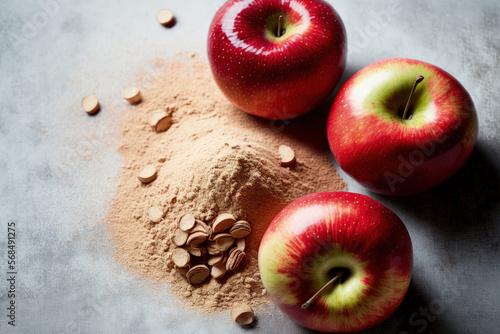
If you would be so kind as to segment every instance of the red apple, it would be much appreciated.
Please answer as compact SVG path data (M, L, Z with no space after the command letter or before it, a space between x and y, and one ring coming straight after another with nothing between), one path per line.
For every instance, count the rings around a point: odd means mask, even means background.
M470 156L478 136L478 122L476 112L471 98L463 86L447 72L435 66L418 60L396 58L379 61L364 68L347 81L341 89L332 106L327 125L327 134L332 153L342 169L365 187L377 193L395 195L409 195L425 191L441 183L461 168ZM415 79L423 75L423 80L417 85ZM414 94L410 97L412 89L416 83ZM407 114L403 116L408 101Z
M208 58L215 81L225 96L237 107L250 114L270 119L284 119L296 117L312 110L326 98L338 82L345 67L346 57L346 35L343 23L336 11L327 2L319 0L230 0L217 11L210 27L208 39Z
M258 260L262 280L270 298L285 314L302 326L324 332L348 332L361 330L374 326L389 317L401 303L408 289L412 272L412 243L407 230L402 221L390 210L379 202L364 195L345 192L324 192L309 195L296 200L282 210L269 225L260 244ZM324 286L327 287L308 306L304 304ZM341 276L334 284L326 285L341 272Z

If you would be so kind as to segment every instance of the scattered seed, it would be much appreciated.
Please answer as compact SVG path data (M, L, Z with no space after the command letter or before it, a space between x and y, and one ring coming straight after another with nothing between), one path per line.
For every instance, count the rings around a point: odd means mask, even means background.
M180 229L176 229L172 238L173 243L178 246L183 246L186 242L189 236L189 235L187 232L183 231Z
M235 240L230 234L226 233L220 233L214 237L214 240L218 248L223 252L228 250L234 244Z
M81 105L84 111L88 114L92 115L98 112L100 108L99 100L93 95L88 95L83 98L81 102Z
M284 145L280 145L278 149L278 152L281 158L281 166L293 168L295 166L296 160L295 151L294 153L293 149L288 146Z
M236 303L233 307L230 312L230 315L233 321L241 325L246 325L250 324L254 321L255 317L254 311L253 310L249 305L241 303Z
M160 222L163 218L164 217L164 213L162 209L160 207L154 206L152 207L150 207L148 211L148 216L151 221L152 222L156 223Z
M184 268L188 266L190 262L190 257L189 253L185 250L181 248L177 248L173 250L171 258L175 265L180 268Z
M153 130L154 131L159 133L168 130L172 124L172 118L166 112L162 111L152 114L149 119L149 123Z
M245 221L241 220L239 221L238 221L231 227L230 232L231 236L234 238L238 239L243 238L250 234L251 232L251 228L249 223Z
M190 214L183 215L179 222L179 228L185 231L189 231L193 229L196 223L195 218L194 216Z
M212 228L214 233L219 233L224 231L230 228L234 225L236 221L233 215L228 213L223 213L216 217L217 218L213 221Z
M200 264L193 267L187 272L186 276L188 280L191 284L200 284L204 282L208 277L210 275L210 271L208 267L205 265Z
M218 278L220 278L224 276L226 272L226 269L224 264L219 264L211 267L211 276L217 279Z
M243 238L239 239L237 239L236 243L236 247L242 251L243 253L245 250L246 245L245 243L245 239Z
M143 168L140 172L138 176L138 179L143 183L148 183L156 179L157 175L157 171L154 165L147 165L147 166Z
M140 102L142 98L140 90L136 87L134 86L126 89L123 94L124 99L128 101L131 104L135 104Z
M173 22L174 16L173 18L173 13L171 10L167 9L161 9L157 14L156 19L157 17L158 22L165 26L167 26Z

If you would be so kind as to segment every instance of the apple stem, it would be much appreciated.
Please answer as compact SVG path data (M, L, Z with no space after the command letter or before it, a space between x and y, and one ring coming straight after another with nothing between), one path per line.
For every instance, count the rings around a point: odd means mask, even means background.
M407 118L407 113L415 90L419 83L423 81L424 79L425 78L421 75L419 75L416 79L413 86L406 104L402 118L404 120L408 119Z
M281 37L282 33L282 27L283 15L279 15L278 20L277 37Z
M342 270L341 272L338 272L337 275L328 282L318 291L308 300L301 306L301 309L306 309L318 298L321 293L331 285L341 278L341 277L343 274Z

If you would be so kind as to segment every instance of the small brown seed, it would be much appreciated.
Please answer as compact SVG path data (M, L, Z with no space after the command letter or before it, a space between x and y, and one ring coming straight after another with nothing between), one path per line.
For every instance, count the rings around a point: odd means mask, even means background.
M214 233L219 233L224 231L230 228L234 225L236 221L233 215L228 213L223 213L218 216L213 222L212 227Z
M292 167L295 165L296 159L295 153L291 147L284 145L280 145L278 149L278 152L280 156L281 160L281 166L286 167Z
M226 272L226 269L224 264L218 264L211 267L211 276L217 279L218 278L220 278L224 276Z
M247 325L251 324L254 320L255 319L255 315L253 310L249 305L241 303L236 303L232 308L230 312L230 315L233 321L241 325Z
M148 208L148 216L151 221L152 222L156 223L160 222L163 218L165 213L163 211L160 207L155 206Z
M212 255L208 260L207 264L211 266L213 266L221 264L225 264L226 259L227 261L227 255L224 253L223 253L216 255Z
M190 257L189 253L185 250L181 248L177 248L173 250L171 258L175 265L180 268L183 268L188 266L190 262Z
M183 246L186 242L189 236L190 235L186 232L179 229L176 229L172 238L173 243L178 246Z
M194 228L190 231L192 233L197 232L201 232L207 235L207 239L209 234L204 227L198 224L195 224Z
M237 239L243 238L247 236L247 235L251 233L251 228L249 223L245 221L241 220L237 222L231 227L231 228L230 232L231 236Z
M236 247L239 249L243 252L245 251L246 243L245 244L245 239L243 238L239 239L237 239L236 243Z
M196 247L188 246L186 249L190 254L196 257L200 257L204 256L207 252L207 251L204 246L198 247Z
M188 280L191 284L200 284L204 282L208 277L210 275L210 271L208 267L205 265L200 264L193 267L187 272L186 276Z
M140 91L137 87L133 86L126 89L123 94L124 99L128 101L129 103L134 104L135 104L141 101L142 97Z
M207 233L208 234L210 234L211 230L211 228L206 224L202 221L200 220L196 220L196 225L197 225L203 228Z
M206 241L205 246L207 250L208 254L212 255L216 255L221 254L221 250L219 248L215 243L216 242L207 242Z
M242 260L245 255L245 253L240 250L236 247L230 250L226 264L226 270L228 271L236 269L238 267Z
M167 9L161 9L157 14L157 16L156 17L158 22L165 26L167 26L173 22L174 16L173 18L173 13L171 10Z
M168 130L172 124L172 118L166 112L162 111L152 114L149 120L149 123L153 130L154 131L159 133Z
M218 248L222 251L226 251L234 244L235 240L230 234L226 233L219 233L221 234L217 234L214 238L214 240Z
M197 232L191 233L187 239L187 244L188 246L197 247L201 245L207 238L208 237L206 233L198 231Z
M188 231L192 230L195 225L195 218L194 216L190 214L183 215L179 222L179 228L183 230L184 231Z
M153 165L147 165L147 166L143 168L140 172L138 176L138 179L143 183L147 183L151 182L156 179L157 175L157 171L155 166Z
M100 108L99 100L93 95L88 95L83 98L81 102L81 105L84 111L88 114L92 115L98 112Z

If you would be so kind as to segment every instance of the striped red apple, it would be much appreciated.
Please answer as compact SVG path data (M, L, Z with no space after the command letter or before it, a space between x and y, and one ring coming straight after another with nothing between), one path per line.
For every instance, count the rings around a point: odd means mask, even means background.
M468 159L474 147L478 134L478 120L472 99L463 86L447 72L431 64L411 59L395 58L380 61L367 66L348 80L340 90L331 109L327 125L327 135L331 150L340 167L348 174L368 189L378 193L392 195L410 195L422 192L434 187L448 178L460 169Z
M402 302L409 286L412 272L412 243L405 225L393 212L379 202L364 195L345 192L324 192L309 195L296 200L282 210L270 224L264 235L259 249L258 260L261 277L270 298L283 312L300 325L315 330L326 332L349 332L362 330L374 326L389 317Z
M347 50L345 29L339 14L324 0L229 0L218 10L210 26L208 40L208 60L215 81L223 93L233 104L247 113L269 119L285 119L297 117L310 111L320 104L331 92L339 80L345 67Z

